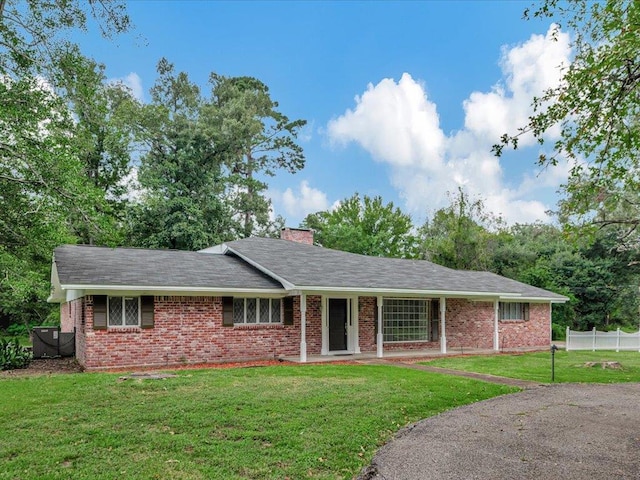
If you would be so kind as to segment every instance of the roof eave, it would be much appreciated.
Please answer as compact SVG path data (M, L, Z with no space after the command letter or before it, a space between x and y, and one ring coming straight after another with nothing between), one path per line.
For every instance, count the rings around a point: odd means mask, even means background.
M226 287L196 287L174 286L133 285L101 285L79 284L66 284L61 286L63 290L82 290L90 294L98 292L113 292L120 291L143 292L172 293L180 293L178 294L193 293L199 294L206 293L213 294L217 293L222 294L236 293L249 294L286 294L285 290L281 288L248 288Z
M489 292L467 291L445 290L417 289L395 288L347 287L315 286L309 285L295 287L296 290L309 294L316 293L322 294L331 292L338 293L360 294L373 296L386 295L399 295L422 296L457 298L514 299L532 300L534 297L525 297L521 294L510 292ZM538 301L547 301L550 299L539 297L534 298Z
M46 301L49 303L61 303L65 301L65 294L62 287L60 283L55 260L55 251L52 256L52 260L51 275L50 283L51 287L50 294Z

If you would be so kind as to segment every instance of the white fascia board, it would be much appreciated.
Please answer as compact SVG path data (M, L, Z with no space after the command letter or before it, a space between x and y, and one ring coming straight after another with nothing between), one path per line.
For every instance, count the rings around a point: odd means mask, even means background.
M47 303L63 303L66 301L66 297L62 291L58 292L52 292L46 300Z
M161 286L143 286L121 285L62 285L63 290L84 290L86 294L94 294L102 292L141 292L156 293L162 295L175 293L181 295L223 294L264 295L284 296L287 292L282 289L231 288L191 287Z
M508 297L500 296L499 300L510 301L524 302L537 303L564 303L569 300L567 297L558 298L556 297L539 297L523 296L521 295L516 297L510 296Z
M515 299L519 302L540 303L565 303L570 299L566 297L562 298L548 297L519 297ZM501 297L500 300L514 300L514 297L505 298Z
M241 254L232 248L227 247L227 251L231 252L236 255L244 261L274 279L280 282L286 290L291 290L298 289L304 287L297 287L293 284L282 277L278 275L249 258Z
M405 289L381 288L336 287L306 286L297 286L295 290L304 291L308 294L323 294L331 292L349 294L361 294L365 296L425 296L436 297L485 299L489 301L499 298L519 299L522 295L514 293L455 291L431 290Z
M565 303L569 298L541 297L526 297L519 293L491 292L455 291L431 290L397 289L361 288L353 287L331 287L309 286L300 286L295 289L299 292L303 291L307 294L324 294L328 293L345 294L361 294L364 296L417 296L460 298L472 299L476 301L493 301L497 300L527 302L540 303Z

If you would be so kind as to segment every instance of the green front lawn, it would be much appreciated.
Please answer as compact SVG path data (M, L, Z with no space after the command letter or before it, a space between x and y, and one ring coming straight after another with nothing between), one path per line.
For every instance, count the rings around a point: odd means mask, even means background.
M352 478L371 458L375 451L399 429L407 424L457 406L515 391L511 388L467 379L387 366L287 366L217 370L180 371L175 379L118 381L119 374L95 373L0 379L0 479L111 479L115 478L174 479L253 479Z
M640 352L588 351L572 351L568 352L560 350L555 353L555 382L609 383L626 382L640 382ZM476 372L547 383L551 381L551 352L526 353L525 354L457 357L447 357L424 363L429 365L466 371ZM599 366L589 367L584 366L588 362L610 362L620 362L622 369L603 369Z

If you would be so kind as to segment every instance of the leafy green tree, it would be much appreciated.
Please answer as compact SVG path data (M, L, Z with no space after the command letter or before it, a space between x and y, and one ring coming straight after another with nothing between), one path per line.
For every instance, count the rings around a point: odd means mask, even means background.
M565 200L560 204L564 220L572 223L594 225L625 225L634 229L640 221L638 209L640 142L640 130L637 125L640 114L640 37L637 32L640 21L640 3L634 0L608 0L601 2L582 0L544 0L537 10L525 12L525 17L552 18L571 32L574 58L571 64L563 70L562 80L557 87L549 89L532 103L534 111L528 122L515 132L507 132L493 149L499 156L506 146L517 148L522 135L532 135L543 145L548 143L550 129L557 129L560 133L559 138L553 140L551 154L543 153L537 162L542 166L553 166L566 157L574 163L565 190Z
M72 49L72 44L64 37L64 33L77 28L86 28L89 17L97 18L106 35L126 30L130 24L122 2L109 0L85 2L78 0L52 0L22 2L15 0L0 0L0 96L2 103L0 110L0 320L8 320L9 324L27 326L43 321L53 310L44 301L48 295L51 253L58 244L76 241L70 233L68 218L73 216L83 223L87 232L92 235L109 227L103 216L104 194L85 182L78 144L74 142L75 124L56 81L60 72L58 61L60 52Z
M404 213L391 202L385 205L379 195L372 198L365 195L362 200L357 192L351 197L344 200L334 210L314 213L307 216L301 225L306 228L312 228L315 232L315 242L319 245L329 248L373 256L409 258L416 258L418 254L417 240L413 232L414 228L410 216Z
M259 229L269 228L270 201L265 195L267 188L266 177L272 177L279 169L294 173L304 167L305 160L302 147L295 141L300 130L307 122L303 120L291 120L278 110L278 103L271 98L268 87L260 81L251 77L226 77L213 73L210 78L212 86L212 101L205 110L210 122L216 126L218 134L216 139L219 145L219 151L229 172L228 200L233 208L234 214L240 221L238 236L247 237L257 233Z
M82 214L88 229L100 229L100 221L94 207L101 199L91 190L87 190L82 181L82 171L68 134L73 129L72 120L56 95L33 79L0 82L0 97L4 100L0 111L0 183L0 313L11 318L12 323L27 324L41 320L48 314L49 308L44 302L48 294L48 279L52 250L61 243L74 241L67 229L67 213L72 210Z
M69 30L86 30L91 17L96 21L103 35L107 38L126 31L132 26L126 10L126 3L121 0L44 0L34 1L12 0L0 0L0 74L12 77L32 76L38 74L49 78L52 71L56 69L56 58L60 50L64 50L73 44L63 35Z
M568 241L570 234L553 225L537 224L513 226L501 232L494 253L493 272L568 296L571 300L566 304L553 306L553 322L563 329L567 326L576 329L609 328L613 325L636 326L638 319L638 286L640 279L637 261L638 251L631 248L621 248L618 236L625 232L612 229L599 231L594 238L586 236L577 241Z
M502 219L486 212L482 199L472 200L463 189L459 188L458 193L452 196L450 206L437 210L431 220L427 220L420 230L423 256L428 260L451 268L469 270L487 270L491 267L492 259L492 250L496 240L496 234L489 229L498 230L503 224Z
M566 296L570 299L568 303L554 305L552 312L553 322L561 332L568 326L575 327L576 315L575 307L578 302L572 290L562 279L563 272L559 267L566 259L575 257L575 246L567 240L567 235L556 226L540 223L532 224L517 224L501 230L496 237L497 241L492 252L492 260L493 264L490 269L495 273L541 288L549 290Z
M113 225L108 232L97 232L99 236L91 235L84 221L76 215L70 225L80 242L90 244L94 243L117 242L118 226L123 220L128 191L126 180L132 169L132 152L135 146L134 135L139 122L140 106L128 88L121 84L108 83L104 71L104 66L82 55L77 48L72 48L61 54L58 60L58 73L57 83L60 87L59 91L75 118L71 140L75 145L79 159L82 163L85 177L91 185L101 192L105 199L101 207L106 219L111 219Z
M151 90L151 103L143 108L140 140L146 147L146 153L142 156L138 176L142 189L140 202L134 203L129 213L128 229L129 243L143 247L195 250L219 243L230 238L233 227L232 213L224 202L226 184L223 172L223 161L218 149L216 139L219 133L211 123L204 120L202 113L206 100L202 97L199 87L190 81L186 72L175 73L174 66L165 59L161 59L157 66L159 76Z

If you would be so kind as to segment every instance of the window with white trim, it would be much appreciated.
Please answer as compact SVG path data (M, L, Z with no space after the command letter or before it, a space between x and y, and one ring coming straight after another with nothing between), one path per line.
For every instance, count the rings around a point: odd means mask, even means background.
M282 323L281 304L281 299L277 298L234 298L233 303L233 314L234 324L259 324Z
M500 302L499 305L499 317L498 317L500 321L525 321L529 320L529 303L511 302Z
M107 309L108 313L108 327L119 327L140 326L140 297L131 297L109 296Z
M430 301L422 299L401 299L385 298L383 305L383 340L386 342L396 342L429 341L429 307Z

